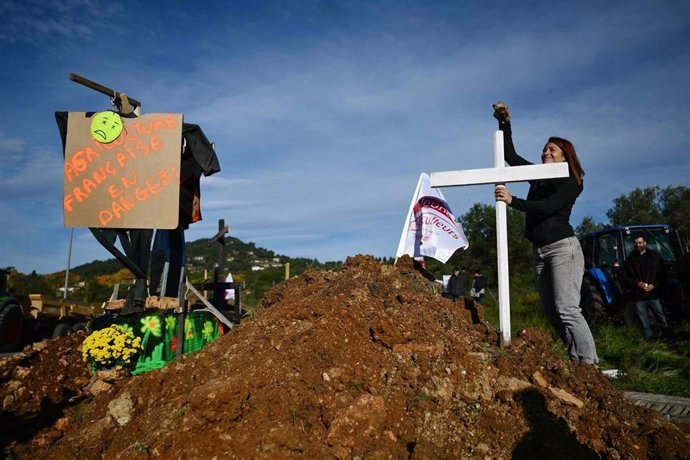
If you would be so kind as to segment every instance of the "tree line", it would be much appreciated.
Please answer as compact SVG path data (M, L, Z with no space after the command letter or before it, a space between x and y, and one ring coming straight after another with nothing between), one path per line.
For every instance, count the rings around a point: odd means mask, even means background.
M322 263L315 259L288 257L260 247L250 242L246 243L234 237L226 237L225 252L227 259L224 265L223 274L232 273L233 281L244 285L242 296L245 301L251 304L257 304L267 290L284 280L285 270L284 263L290 263L290 276L297 276L308 270L315 269L338 269L343 263L330 261ZM69 292L67 297L70 302L101 303L110 298L115 284L121 284L119 294L121 298L132 283L133 274L114 258L106 260L97 260L69 269ZM65 270L50 274L39 274L34 271L28 274L12 272L9 279L9 291L12 296L24 297L30 294L42 294L51 298L62 297L65 292L58 292L65 286ZM218 245L209 245L208 238L185 243L187 276L191 283L200 284L213 276L214 268L219 261ZM275 257L280 261L279 266L268 265L260 271L252 271L252 265L258 260L273 261Z
M578 236L609 227L625 225L662 224L669 224L678 231L687 248L690 243L690 188L683 186L673 186L665 187L654 186L641 189L637 188L614 199L612 205L606 213L609 222L599 222L590 216L585 216L579 224L575 226L575 231ZM458 266L467 274L469 280L474 270L480 270L489 284L489 288L495 289L495 281L497 277L495 206L475 203L469 211L457 219L461 225L469 241L469 249L457 251L445 265L430 258L426 263L426 269L438 279L445 275L451 274L453 267ZM508 207L507 212L511 297L519 298L534 290L534 281L532 257L532 245L524 236L525 214Z
M614 199L606 214L608 222L598 222L586 215L575 229L576 234L581 235L611 226L641 224L668 224L677 229L687 246L690 233L690 188L683 186L653 187L635 189ZM489 289L495 289L497 270L495 206L476 203L463 215L458 218L469 241L469 249L457 251L445 265L431 258L426 261L426 269L438 279L451 273L454 266L462 267L470 280L473 270L480 270L487 281ZM270 287L282 281L285 271L281 268L271 268L258 272L250 271L251 259L255 257L268 258L276 257L291 263L291 275L296 276L309 269L338 269L343 262L320 262L316 260L284 257L229 236L226 241L227 253L236 255L236 259L225 267L232 273L236 282L244 282L248 289L247 301L257 302ZM70 270L70 286L80 285L69 297L88 302L101 302L109 297L114 283L128 283L133 275L114 259L106 261L95 261ZM534 282L531 244L523 235L525 220L524 213L507 208L511 296L518 299L534 290ZM10 282L13 294L41 293L54 296L58 288L64 285L64 271L48 275L39 275L35 271L30 274L13 273ZM204 268L211 269L217 260L217 249L209 247L207 239L186 243L188 259L200 255L208 266L190 270L190 281L199 283L203 278ZM392 264L394 257L377 257L378 262Z

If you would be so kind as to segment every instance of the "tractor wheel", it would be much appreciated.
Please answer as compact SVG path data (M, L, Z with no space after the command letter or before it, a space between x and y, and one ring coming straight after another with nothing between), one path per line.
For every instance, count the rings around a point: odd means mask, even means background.
M21 342L21 334L23 322L23 313L21 307L12 301L5 304L0 311L0 352L15 351Z
M71 334L72 330L70 325L65 323L60 323L58 324L57 324L53 331L52 337L53 339L55 338L67 336Z
M594 281L587 277L584 277L582 284L580 305L584 316L587 322L590 326L603 319L607 318L608 314L603 297Z

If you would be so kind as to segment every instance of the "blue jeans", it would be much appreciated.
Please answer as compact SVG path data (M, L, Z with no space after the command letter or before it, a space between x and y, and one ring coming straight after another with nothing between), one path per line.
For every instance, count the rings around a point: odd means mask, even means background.
M668 323L659 299L650 299L646 300L635 301L635 305L640 321L642 325L644 338L648 340L652 337L653 334L648 313L648 308L650 308L663 329L668 328Z
M580 292L584 269L584 258L578 239L573 236L542 246L534 247L535 270L537 281L537 288L540 295L543 311L566 345L570 360L594 364L599 362L593 337L580 308Z

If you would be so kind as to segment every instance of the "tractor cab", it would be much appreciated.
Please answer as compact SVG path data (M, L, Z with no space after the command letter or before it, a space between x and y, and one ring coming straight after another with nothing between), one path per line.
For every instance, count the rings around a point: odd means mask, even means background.
M581 306L585 315L590 321L599 316L609 316L625 309L627 303L626 288L619 280L627 258L634 248L634 240L642 235L647 242L647 248L659 253L665 264L666 278L661 300L670 315L682 315L680 304L681 298L677 264L685 251L678 234L669 225L659 224L657 225L637 225L613 227L583 235L580 239L585 259L585 273L583 281Z

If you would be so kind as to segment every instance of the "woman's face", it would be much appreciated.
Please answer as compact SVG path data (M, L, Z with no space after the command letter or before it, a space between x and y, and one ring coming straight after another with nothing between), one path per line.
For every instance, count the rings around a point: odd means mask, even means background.
M563 152L561 148L554 143L550 142L545 145L543 150L542 157L542 163L557 163L565 161L565 157Z

